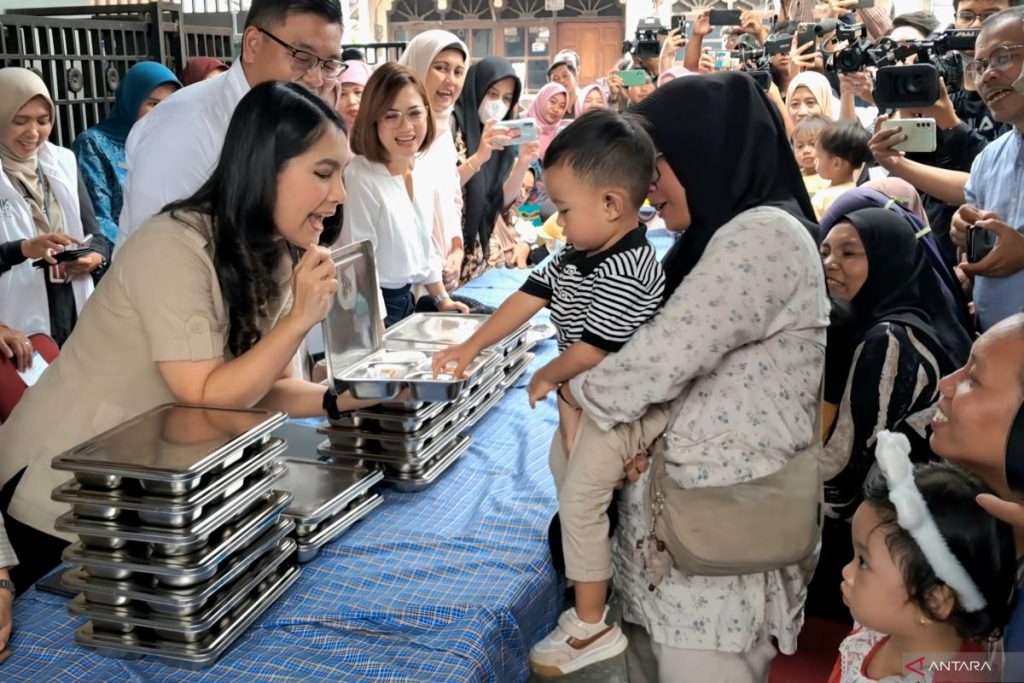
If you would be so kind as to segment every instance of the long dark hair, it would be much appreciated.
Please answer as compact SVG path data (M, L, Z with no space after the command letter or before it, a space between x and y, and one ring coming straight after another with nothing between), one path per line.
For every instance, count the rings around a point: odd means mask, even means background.
M188 222L179 212L194 211L211 216L215 270L231 316L227 347L238 357L257 343L261 336L258 322L269 315L269 305L281 295L275 274L289 247L279 235L274 219L278 175L289 160L306 152L331 125L343 131L341 117L318 96L301 84L273 81L254 86L239 103L232 116L217 166L205 184L190 197L164 207L175 219ZM340 225L340 212L326 221L324 233L337 236Z

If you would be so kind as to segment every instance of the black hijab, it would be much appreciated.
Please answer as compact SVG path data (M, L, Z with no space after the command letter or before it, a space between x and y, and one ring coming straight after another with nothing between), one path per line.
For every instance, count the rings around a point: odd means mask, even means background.
M478 240L486 257L490 239L498 213L504 208L504 183L515 160L515 147L494 151L490 159L467 183L464 190L464 214L463 235L466 252L470 252ZM478 150L481 141L483 126L478 110L489 88L498 81L513 77L515 84L512 103L503 120L510 120L514 115L514 110L522 91L522 84L509 61L501 57L489 56L472 65L467 73L463 90L454 109L456 124L463 136L468 157Z
M774 206L791 214L807 227L817 243L817 228L812 207L800 172L790 147L781 117L765 94L749 75L733 72L671 80L630 110L645 119L656 146L686 190L692 222L663 260L667 299L695 266L716 231L742 212L759 206Z
M951 372L966 362L971 344L968 334L950 312L941 295L940 284L931 267L923 248L904 219L894 212L879 208L857 210L842 217L856 227L868 258L868 277L850 303L854 315L858 341L872 326L885 322L896 322L912 327L939 348L944 353L937 356L943 374Z

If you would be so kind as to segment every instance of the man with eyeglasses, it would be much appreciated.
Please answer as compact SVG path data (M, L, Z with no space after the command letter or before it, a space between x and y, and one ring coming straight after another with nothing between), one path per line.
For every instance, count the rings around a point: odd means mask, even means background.
M231 116L238 103L251 87L270 80L297 80L329 98L339 77L346 67L341 59L342 11L339 0L252 0L242 37L242 54L222 77L188 86L169 98L133 127L126 144L128 174L124 192L124 205L120 218L119 247L139 227L169 203L190 196L206 181L217 163Z

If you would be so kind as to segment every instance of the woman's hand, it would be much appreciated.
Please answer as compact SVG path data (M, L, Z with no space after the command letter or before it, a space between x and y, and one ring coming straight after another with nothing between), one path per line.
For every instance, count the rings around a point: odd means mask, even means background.
M495 150L501 149L512 141L508 134L506 129L500 127L500 122L495 119L488 119L484 125L478 150L472 156L473 164L476 168L480 168L490 160Z
M455 290L458 287L465 253L463 249L453 249L446 258L442 271L442 281L446 291L450 292Z
M874 104L873 92L874 82L873 74L868 70L859 72L839 75L841 90L841 94L849 94L868 102Z
M609 90L609 96L611 100L618 101L625 96L625 90L623 82L620 76L613 70L608 73L606 80L606 84Z
M699 73L704 74L715 73L715 61L708 52L707 50L704 50L701 55L699 62L698 69Z
M333 295L339 286L330 252L327 248L311 245L303 255L296 266L292 277L293 304L288 316L300 323L303 329L308 330L325 318L330 308Z
M14 595L9 591L0 589L0 653L6 649L11 637L13 624L12 609ZM0 571L0 578L10 580L10 575L6 568Z
M469 307L464 303L449 298L444 300L439 304L437 306L438 310L442 312L450 312L462 314L469 314Z
M755 36L763 45L769 35L767 29L764 27L762 19L762 12L748 10L741 13L741 29L746 33Z
M34 349L30 339L19 331L0 325L0 352L7 358L13 360L19 372L24 372L31 368Z
M798 47L797 44L797 37L794 35L793 44L790 55L791 57L789 69L791 79L804 71L813 70L817 67L817 56L815 53L815 42L806 43Z
M686 46L686 38L682 36L680 28L676 28L669 31L664 42L663 41L660 57L660 62L661 71L665 71L674 65L676 52Z
M65 268L67 274L72 277L89 275L102 266L103 260L102 255L96 252L90 252L73 261L64 264Z
M883 130L881 125L891 117L883 115L876 120L875 127L875 132L869 143L869 148L877 163L892 174L906 155L901 151L892 148L907 139L900 130L895 128Z
M82 241L64 234L53 233L45 234L29 240L24 240L21 245L22 254L27 259L37 260L42 259L51 264L57 264L50 252L58 252L69 246L83 246Z

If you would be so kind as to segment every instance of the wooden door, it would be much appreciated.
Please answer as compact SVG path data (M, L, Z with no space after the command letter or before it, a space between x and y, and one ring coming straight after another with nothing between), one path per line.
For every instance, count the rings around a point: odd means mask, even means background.
M612 70L622 55L621 50L623 39L623 24L621 20L610 21L562 22L557 23L557 47L550 53L554 55L558 51L566 49L574 50L580 55L581 63L578 78L579 85L584 86L592 83Z

